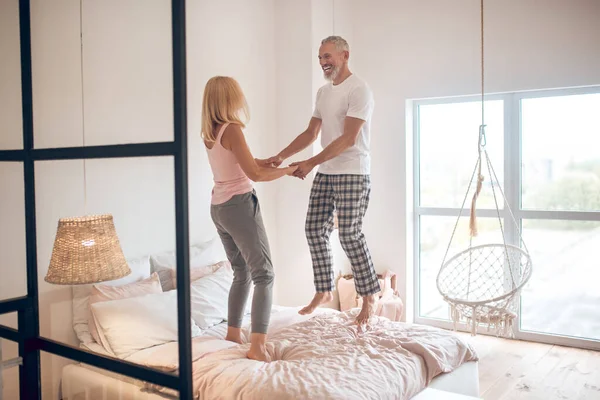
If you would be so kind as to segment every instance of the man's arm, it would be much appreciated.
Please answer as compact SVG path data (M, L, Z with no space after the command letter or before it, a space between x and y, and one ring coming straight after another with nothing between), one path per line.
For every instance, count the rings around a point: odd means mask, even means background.
M279 153L279 156L286 159L292 156L305 149L315 141L318 137L321 128L322 120L312 116L307 129L302 133L287 147Z
M221 142L225 148L233 152L242 170L249 179L255 182L263 182L275 180L285 175L290 175L295 171L296 167L276 168L271 168L261 165L256 160L252 155L240 126L236 124L230 124L225 130Z
M275 156L264 160L259 160L259 162L276 167L280 165L284 160L296 154L311 145L317 138L319 134L322 122L322 120L316 117L312 117L306 130L296 137L288 146Z
M319 107L319 100L323 88L320 88L317 93L315 101L315 106L313 112L312 117L306 130L296 137L292 142L292 143L275 156L268 159L264 160L267 164L273 167L277 167L286 159L305 149L313 143L317 138L319 134L322 122L322 119Z
M303 178L315 167L337 156L355 144L361 129L365 121L361 119L352 117L346 117L344 121L344 130L343 134L332 142L319 153L311 158L301 162L291 164L292 166L297 165L298 167L294 175Z

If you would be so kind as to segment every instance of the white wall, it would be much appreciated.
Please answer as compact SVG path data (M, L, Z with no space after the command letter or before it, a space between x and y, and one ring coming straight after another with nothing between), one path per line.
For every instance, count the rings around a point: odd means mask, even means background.
M228 75L238 80L248 100L251 118L245 132L248 143L255 157L266 158L276 151L275 137L276 133L276 68L275 39L273 33L275 21L274 0L261 0L249 2L241 0L227 0L219 1L197 0L187 2L188 112L188 119L190 159L190 185L205 185L195 189L189 200L191 205L190 225L199 230L212 225L209 213L210 191L206 189L206 182L212 187L212 177L200 135L200 115L204 85L209 78L215 75ZM268 212L275 209L275 186L271 183L255 185L261 204L265 224L273 250L277 249L275 229L275 212Z
M412 306L412 225L412 205L409 200L412 183L410 130L406 129L405 108L408 100L417 98L477 94L480 87L480 71L479 0L431 0L423 2L404 0L348 0L335 2L335 31L349 39L351 49L350 68L370 84L376 101L372 127L372 197L364 228L377 270L391 269L399 275L398 284L409 311ZM533 0L490 0L485 2L486 78L487 91L497 92L600 84L600 55L598 51L600 34L600 2L593 0L552 0L541 3ZM279 250L289 255L285 258L285 274L278 275L280 303L296 304L310 298L313 291L309 260L302 229L310 183L308 179L300 185L281 181L280 187L295 191L285 195L278 221ZM294 32L307 30L305 16L293 8L302 8L299 4L285 6L290 10L280 13L281 24L279 33L296 45L293 71L285 68L285 76L293 76L293 83L281 81L278 96L279 107L287 113L297 112L294 117L280 114L279 121L300 131L308 119L311 105L306 98L306 90L316 84L308 75L306 62L316 63L315 42L320 39L313 36L311 46L314 54L306 55L305 42L291 37ZM293 24L286 19L296 11L301 17ZM298 215L285 214L285 209L298 210ZM317 22L329 18L322 15L312 20ZM297 133L287 131L285 140Z
M99 145L173 140L172 72L170 2L161 0L84 1L81 13L83 21L83 54L81 53L79 0L31 1L35 147L79 146L84 145ZM154 157L141 159L88 160L85 166L81 160L36 163L36 193L40 314L40 329L43 336L75 345L77 341L71 326L71 288L44 283L59 217L112 212L125 256L131 258L175 248L174 175L172 157ZM273 138L276 123L275 108L274 1L270 0L253 1L233 0L215 2L195 0L187 3L187 51L190 241L195 242L214 237L215 231L209 213L210 192L213 184L205 152L199 134L202 97L205 82L213 75L229 75L238 79L248 98L252 116L247 130L248 140L257 157L266 157L277 150ZM19 164L1 163L0 168L0 219L0 251L4 258L0 266L0 299L26 294L25 277L24 215L22 169ZM0 80L0 149L21 148L21 126L18 25L18 0L3 0L0 4L0 53L3 59ZM57 398L61 367L69 361L44 354L42 359L43 398ZM5 373L5 398L18 398L17 369ZM257 185L263 208L273 209L274 186ZM270 233L274 228L274 213L264 212L265 223ZM5 358L16 355L16 347L5 342ZM0 323L16 325L16 318L2 318Z
M287 145L307 127L312 111L312 65L313 59L311 37L311 3L306 1L276 1L275 6L276 23L275 28L276 79L277 84L276 91L277 104L276 113L276 148L274 154ZM304 298L303 293L311 284L312 280L310 257L304 234L304 218L310 186L309 180L301 181L295 178L285 177L273 184L277 187L276 202L277 244L274 263L275 273L275 294L279 303L286 305L292 304ZM297 155L294 159L301 159L313 154L309 149Z

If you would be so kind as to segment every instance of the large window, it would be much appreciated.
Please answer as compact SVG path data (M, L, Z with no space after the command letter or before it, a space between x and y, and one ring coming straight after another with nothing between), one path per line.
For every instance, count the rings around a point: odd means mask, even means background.
M533 276L521 295L519 320L515 328L516 337L600 348L600 292L597 288L600 277L600 103L600 87L568 90L519 93L485 97L486 147L500 185L515 216L516 226L512 221L498 187L494 198L488 171L484 171L485 181L477 205L480 232L472 244L503 243L501 224L507 243L518 245L520 232L533 260ZM415 177L415 314L417 322L446 327L450 326L448 307L437 290L436 278L446 253L450 257L469 246L468 221L474 185L467 191L477 158L478 129L481 122L481 100L473 98L416 101L414 109ZM461 206L466 198L462 217L457 222ZM454 239L448 248L456 224Z

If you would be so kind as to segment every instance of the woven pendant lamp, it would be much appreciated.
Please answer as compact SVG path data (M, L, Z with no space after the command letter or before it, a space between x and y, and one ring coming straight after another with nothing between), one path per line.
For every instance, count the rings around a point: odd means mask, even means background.
M102 215L86 215L82 217L68 218L63 218L59 220L53 249L49 267L45 281L52 284L65 285L75 285L95 283L114 280L127 276L131 271L123 254L113 221L113 216L109 214ZM87 184L86 161L84 157L83 167L84 211L87 207ZM81 62L83 66L83 21L80 13ZM85 123L82 127L82 145L86 147ZM81 90L82 104L85 96L82 85ZM84 108L82 107L82 121L85 121Z
M83 217L71 218L64 218L59 220L57 231L49 268L45 281L52 284L67 285L87 284L113 280L121 278L131 273L130 269L123 254L114 224L112 215L92 215Z

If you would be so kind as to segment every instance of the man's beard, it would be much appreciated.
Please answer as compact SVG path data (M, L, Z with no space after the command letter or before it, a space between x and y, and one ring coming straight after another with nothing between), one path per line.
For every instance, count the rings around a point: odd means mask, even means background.
M329 81L334 81L338 74L339 74L340 68L339 66L332 66L332 67L331 71L329 75L324 71L324 78Z

